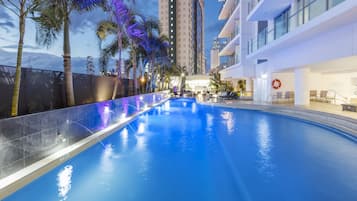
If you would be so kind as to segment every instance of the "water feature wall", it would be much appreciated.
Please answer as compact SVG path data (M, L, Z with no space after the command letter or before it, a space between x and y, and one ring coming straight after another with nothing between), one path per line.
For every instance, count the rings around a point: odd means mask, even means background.
M146 94L118 99L111 101L107 101L45 112L5 119L0 120L0 179L5 177L44 158L57 151L91 135L95 132L103 129L137 113L145 109L151 105L159 103L169 97L169 93L165 91L150 94Z

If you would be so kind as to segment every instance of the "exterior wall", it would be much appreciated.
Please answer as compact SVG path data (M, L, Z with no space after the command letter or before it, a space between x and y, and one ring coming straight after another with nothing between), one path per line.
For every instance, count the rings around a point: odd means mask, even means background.
M177 1L177 25L176 25L178 32L176 40L177 44L177 65L182 66L186 66L187 70L191 73L192 73L192 68L194 65L194 58L193 29L193 22L192 24L193 13L192 2L187 0L183 0L185 1Z
M41 112L66 107L66 103L63 72L57 71L43 70L27 68L22 68L21 83L19 102L19 115L23 115L31 113ZM77 105L92 103L111 99L111 98L116 77L90 75L73 73L73 83L75 95L75 101ZM0 95L1 99L0 110L0 118L5 118L10 116L11 102L14 84L12 80L15 78L15 67L5 66L0 66ZM127 79L121 79L121 84L118 88L117 97L129 96L134 94L134 81ZM145 89L144 84L140 82L140 89Z
M344 98L348 98L345 100L350 102L351 98L356 98L357 96L357 83L352 80L357 80L357 72L352 72L354 73L344 73L324 74L320 74L314 73L310 75L310 89L319 91L323 90L327 90L331 92L336 92L338 99ZM344 100L339 100L342 101Z
M279 89L275 90L276 89L272 89L272 94L279 92L294 91L295 87L295 84L294 79L295 81L294 73L273 73L271 78L273 79L271 80L278 79L281 81L282 85ZM271 82L268 84L270 84L269 87L271 87Z
M159 13L160 25L160 29L162 34L168 36L169 34L169 14L168 10L169 6L168 5L169 1L161 0L159 2Z
M252 33L252 25L245 20L248 15L248 1L241 1L240 4L241 9L240 10L240 47L239 45L240 51L240 66L243 67L243 77L250 78L256 77L255 76L255 69L252 62L246 59L248 51L248 41Z

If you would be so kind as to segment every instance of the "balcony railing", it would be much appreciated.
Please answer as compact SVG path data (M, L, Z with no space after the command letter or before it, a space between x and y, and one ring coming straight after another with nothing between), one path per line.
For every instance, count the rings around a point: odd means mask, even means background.
M231 16L239 3L240 3L240 0L233 0L234 2L233 1L233 6L232 6L227 9L231 9L229 11L229 15L227 16ZM225 4L230 0L226 0L224 4L222 6L219 12L220 14L222 11L225 7Z
M254 9L256 6L261 0L250 0L248 3L248 14L250 14L253 9L254 11Z
M240 57L239 53L234 53L236 54L233 54L229 56L225 56L221 59L223 60L224 60L224 61L221 66L221 69L227 68L229 67L237 64L240 63Z
M225 38L224 43L223 41L224 47L223 45L221 50L225 48L228 44L229 45L232 40L239 34L240 34L240 22L238 19L235 23L234 31L231 33L229 37Z
M337 5L345 1L346 0L313 0L311 2L287 17L287 20L277 22L275 21L274 27L269 30L266 28L261 31L253 38L248 41L248 54L252 53L263 47L271 42L276 40L288 33L293 31L297 28L306 23L310 21L316 17L326 12Z
M232 7L230 7L229 16L231 16L240 2L240 0L233 0L234 2Z

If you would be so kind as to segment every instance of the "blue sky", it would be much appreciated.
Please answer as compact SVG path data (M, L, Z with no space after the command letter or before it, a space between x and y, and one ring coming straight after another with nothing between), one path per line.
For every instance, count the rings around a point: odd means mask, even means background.
M99 55L98 41L95 34L96 24L100 21L107 18L100 9L98 9L88 13L83 14L75 13L71 17L71 49L72 57L85 57L89 56L98 57ZM0 49L10 52L15 52L17 49L18 34L17 17L0 6ZM221 4L216 0L206 0L205 5L205 50L209 65L209 51L211 47L213 39L217 36L219 31L223 24L224 23L218 21L218 14ZM60 56L62 55L62 44L61 35L58 39L49 49L37 45L35 40L36 34L36 25L31 20L27 20L25 43L24 51L35 53L45 53ZM158 0L137 0L136 7L140 12L149 17L158 18Z

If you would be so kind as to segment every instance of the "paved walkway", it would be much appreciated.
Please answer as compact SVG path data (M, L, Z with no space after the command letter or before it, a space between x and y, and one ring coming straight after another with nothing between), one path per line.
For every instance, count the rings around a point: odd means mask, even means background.
M251 104L258 105L275 106L279 106L291 108L301 108L315 111L324 112L332 114L339 115L350 118L357 119L357 112L342 111L342 106L333 104L317 102L313 102L308 106L296 106L292 103L288 104L274 104L262 103L250 101L232 100L228 100L213 99L209 100L205 100L204 102L209 102L225 104L230 105L238 105Z

